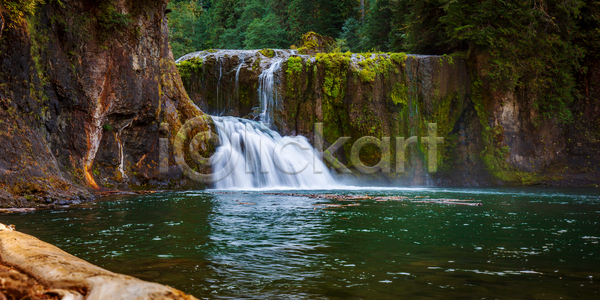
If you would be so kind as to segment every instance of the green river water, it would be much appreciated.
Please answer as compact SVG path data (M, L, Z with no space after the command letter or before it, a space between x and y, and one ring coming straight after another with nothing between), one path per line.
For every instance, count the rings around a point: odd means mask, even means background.
M303 194L335 193L343 195L406 196L410 200L396 201L342 201L295 196L269 195L264 191L222 193L217 191L193 191L107 198L97 202L63 209L0 216L0 222L16 225L17 230L33 235L70 253L109 270L172 286L200 298L291 299L600 299L600 188L553 189L549 188L427 188L375 189L323 191L292 191ZM483 206L471 206L415 202L422 196L433 198L474 199ZM318 204L337 204L360 203L359 207L328 208Z

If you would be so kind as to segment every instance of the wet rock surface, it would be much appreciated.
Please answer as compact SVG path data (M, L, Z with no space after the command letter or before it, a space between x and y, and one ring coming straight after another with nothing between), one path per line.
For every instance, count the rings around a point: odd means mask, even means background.
M142 189L154 186L173 187L189 185L176 167L163 174L159 174L159 138L166 138L172 142L173 137L185 121L203 114L188 98L179 78L168 43L167 19L164 12L168 1L147 2L131 0L105 3L76 0L38 2L34 13L17 22L0 5L0 13L6 24L0 38L0 192L0 207L36 207L53 203L67 204L90 200L99 192L116 189ZM167 130L159 132L162 123ZM174 165L173 157L166 157L170 162Z
M468 57L411 55L395 53L316 53L304 55L298 50L258 50L214 50L191 53L178 59L179 65L196 58L196 67L189 69L184 79L184 85L192 100L209 114L234 116L259 120L267 102L270 127L285 135L304 135L314 144L314 124L323 123L325 149L344 136L351 138L333 154L340 162L354 171L350 158L352 144L361 137L370 136L378 138L391 137L391 173L367 175L353 172L360 182L372 181L400 185L471 186L490 185L592 185L600 183L600 125L599 121L600 104L597 100L599 73L592 71L578 77L581 95L570 108L576 117L572 123L564 124L552 119L543 119L534 104L533 99L544 95L528 95L518 89L498 90L486 71L489 67L485 54L471 53ZM395 137L428 137L427 123L437 123L437 136L445 139L437 148L437 173L428 173L428 144L419 138L406 147L403 172L397 172ZM374 146L367 146L360 153L362 163L371 166L378 164L382 157ZM271 74L273 86L266 101L264 96L265 84L261 79L275 64L279 65ZM597 59L590 58L584 63L592 70L599 70Z
M475 106L471 100L470 77L465 59L443 56L408 55L402 53L318 53L314 55L305 55L296 50L269 49L274 56L266 55L266 50L215 50L190 53L177 60L180 66L195 60L195 68L189 69L183 81L191 99L207 113L214 115L228 115L264 121L263 114L268 117L268 126L284 135L301 135L307 137L314 145L315 123L323 123L324 149L329 148L339 137L351 137L335 154L341 163L354 170L350 158L353 143L362 137L371 136L378 138L390 137L391 145L389 162L393 172L372 174L353 173L359 181L383 181L392 184L415 185L484 185L490 183L478 155L483 148L479 139L481 128ZM437 135L446 138L437 155L440 169L437 175L427 175L427 147L421 137L428 137L428 123L437 123ZM395 137L407 139L413 136L415 143L405 148L404 170L397 173ZM370 166L378 164L382 157L376 147L369 145L360 152L361 161Z

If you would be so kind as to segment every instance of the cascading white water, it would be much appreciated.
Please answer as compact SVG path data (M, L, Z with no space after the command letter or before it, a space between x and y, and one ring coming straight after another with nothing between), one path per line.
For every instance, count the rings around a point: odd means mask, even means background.
M277 93L275 89L275 85L274 76L275 72L279 70L283 59L276 56L273 60L269 68L264 70L259 76L259 87L258 92L260 99L261 110L260 117L260 121L267 125L270 128L273 120L269 112L269 108L274 106L277 102Z
M217 108L216 114L220 116L221 112L219 112L219 92L221 83L222 73L222 64L220 56L217 61L217 63L219 67L219 75L217 83L216 98L216 110Z
M282 137L276 132L267 128L263 123L234 117L213 117L221 143L216 150L213 161L211 162L214 176L214 188L219 189L285 188L318 188L329 189L338 185L335 179L306 138L301 136L293 137Z
M245 189L264 188L268 189L285 188L328 189L339 187L334 177L305 137L283 137L273 130L274 115L278 100L276 79L283 63L291 55L298 55L295 51L274 49L275 57L267 58L257 50L219 50L218 54L204 51L189 54L181 58L177 62L195 57L206 58L214 55L218 72L216 95L216 116L212 117L221 142L217 148L211 162L213 174L213 189ZM233 98L239 102L239 78L241 69L251 65L256 57L260 55L259 64L263 70L259 76L258 96L259 100L259 122L232 117L222 117L231 106L229 102L219 102L223 95L229 95L227 90L222 90L221 79L224 71L221 58L225 54L231 56L237 55L242 60L235 70L235 81L233 89ZM250 64L245 63L250 59Z
M235 99L236 102L239 102L240 98L239 97L239 74L241 69L244 64L245 60L245 55L241 54L243 55L240 55L241 59L241 61L238 66L236 70L235 77L234 89ZM228 107L231 107L231 103L228 103ZM231 99L231 98L232 97L228 98Z

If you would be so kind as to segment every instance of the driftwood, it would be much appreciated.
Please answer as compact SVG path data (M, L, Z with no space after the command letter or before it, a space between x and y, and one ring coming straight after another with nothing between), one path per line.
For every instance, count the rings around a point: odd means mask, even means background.
M133 277L115 273L108 271L69 254L54 246L39 240L32 236L15 231L12 227L0 223L0 246L1 264L10 267L35 280L38 291L35 294L45 296L41 299L97 300L112 299L117 300L124 299L164 299L191 300L196 298L173 288L156 283L147 282ZM5 278L0 278L0 282L5 282ZM0 272L0 275L4 274L9 272Z

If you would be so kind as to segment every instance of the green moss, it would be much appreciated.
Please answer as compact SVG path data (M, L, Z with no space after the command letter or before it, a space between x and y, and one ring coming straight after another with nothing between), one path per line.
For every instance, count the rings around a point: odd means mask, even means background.
M361 70L360 71L360 77L362 82L372 82L375 80L376 74L377 73L373 72L370 68L365 68Z
M297 49L298 53L301 54L310 54L307 48L303 47L301 47Z
M288 59L286 72L288 75L297 74L301 72L302 72L303 67L302 62L302 57L290 56Z
M99 6L99 11L97 15L98 24L100 28L99 33L99 37L102 42L110 40L110 39L115 32L120 33L126 30L129 26L132 21L131 16L127 14L120 13L115 7L111 0L104 0Z
M323 113L323 120L324 126L323 131L324 139L329 143L335 142L338 138L350 133L348 126L350 123L349 114L345 112L347 109L343 102L345 96L347 80L347 74L351 58L350 54L334 53L325 54L323 53L318 53L313 68L315 81L321 83L321 89L323 93L323 100L321 108ZM347 145L344 145L346 151Z
M305 43L303 48L312 49L314 50L315 49L318 47L318 43L314 40L310 40L306 42Z
M261 59L260 57L255 60L254 61L252 65L252 70L254 71L260 67Z
M445 54L440 58L440 65L443 65L443 62L446 61L450 66L454 66L454 61L452 56L447 56L449 55Z
M241 104L245 107L249 107L251 104L251 99L252 93L249 86L247 85L240 85L239 88L239 100Z
M27 17L27 28L31 37L30 50L31 56L34 64L29 73L30 77L28 82L30 95L32 99L43 105L47 102L48 98L44 88L49 82L48 76L46 74L47 65L46 62L49 51L48 49L49 39L50 35L47 28L41 25L42 21L42 14L33 12ZM35 118L39 120L44 111L40 110L35 113ZM32 110L31 114L34 114Z
M17 0L15 1L3 1L3 5L7 12L10 17L10 21L9 26L14 27L21 25L25 22L26 18L34 13L38 4L43 3L43 0Z
M267 57L272 58L275 56L275 51L272 49L263 49L259 51L261 54Z
M479 118L482 129L482 137L484 148L480 155L482 161L486 169L497 179L507 183L529 185L539 183L545 177L535 172L526 172L518 170L506 161L510 155L510 147L502 145L504 134L504 130L502 126L498 125L491 127L488 121L490 108L486 104L486 100L484 96L481 81L477 76L472 76L475 78L472 83L471 87L472 93L472 99Z
M189 79L192 74L199 74L202 72L203 60L204 59L197 57L190 58L192 59L185 60L181 62L176 65L179 72L181 78L184 84L189 84Z
M324 71L324 75L322 89L325 95L334 101L340 101L345 92L346 81L348 66L351 60L349 54L334 53L324 54L319 52L316 56L316 61L319 66Z
M392 90L390 94L390 98L393 102L393 103L397 105L400 104L407 105L408 103L408 90L406 86L403 82L399 82L395 83Z
M301 92L302 86L302 81L300 80L303 69L302 58L294 56L290 56L287 62L286 73L287 74L286 79L286 85L287 89L286 94L288 97L295 98L299 99ZM308 79L308 76L305 77Z
M400 53L393 53L389 54L390 57L392 61L399 65L400 65L405 68L405 64L407 57L406 53L402 53L402 52Z
M399 73L397 66L394 66L394 63L404 67L406 58L406 54L402 53L382 54L375 54L375 58L374 55L370 53L366 53L363 55L358 53L357 57L362 58L366 58L358 63L361 68L359 74L361 81L366 83L375 81L376 75L381 75L387 78L392 70L396 73Z

